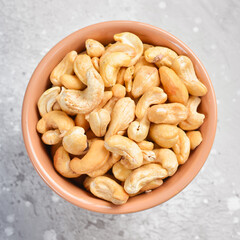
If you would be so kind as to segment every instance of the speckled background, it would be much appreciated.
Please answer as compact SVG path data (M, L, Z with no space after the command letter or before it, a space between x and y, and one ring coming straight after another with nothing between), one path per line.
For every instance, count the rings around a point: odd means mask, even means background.
M239 27L240 5L240 0L200 0L196 1L188 0L143 1L71 0L66 1L48 0L37 1L25 0L0 0L0 70L1 74L0 115L1 132L0 137L0 239L46 240L105 239L190 239L240 239L240 200L239 127L240 115L239 111L240 95L239 67L240 31ZM209 73L216 91L218 106L218 123L216 139L210 155L204 167L192 183L177 196L160 206L138 213L118 216L95 213L75 207L58 196L47 186L35 171L27 155L24 145L21 132L21 107L25 89L33 71L41 59L50 48L63 38L74 31L91 24L103 21L125 19L141 21L163 28L176 36L186 43L199 57L207 69Z

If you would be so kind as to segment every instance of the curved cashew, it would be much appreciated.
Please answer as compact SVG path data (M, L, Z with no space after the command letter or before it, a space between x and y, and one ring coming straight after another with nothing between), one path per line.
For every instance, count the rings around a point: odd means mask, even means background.
M80 80L83 84L88 85L88 81L87 72L89 68L93 68L93 65L90 57L86 54L79 54L76 58L73 65L74 71L76 75Z
M155 47L149 48L145 51L144 55L146 60L151 63L155 63L158 67L165 66L171 67L173 60L178 56L177 53L170 49L165 47L158 47L159 46Z
M186 134L190 141L190 149L193 150L198 146L199 146L202 141L202 136L200 131L190 131L186 133Z
M105 50L104 46L99 42L95 40L91 39L88 39L85 41L85 45L87 53L90 57L101 57Z
M81 127L76 126L72 128L64 135L62 142L64 149L68 152L74 155L80 155L87 147L87 138L85 134L85 130Z
M134 194L138 192L144 186L152 181L160 178L161 179L162 179L168 176L167 171L158 164L149 164L141 166L137 169L133 170L131 174L129 175L124 184L124 188L127 193L130 194Z
M122 66L127 66L131 60L129 56L126 54L122 52L114 52L102 56L100 59L100 73L103 79L105 87L109 87L113 86L116 82L117 80L117 76L119 71Z
M147 62L144 56L141 56L138 60L134 66L134 79L137 73L143 66L154 67L155 67L155 65L151 63Z
M177 75L173 70L167 67L164 66L159 69L159 71L160 75L162 84L165 92L167 93L169 102L174 102L181 103L185 105L186 105L189 97L187 88Z
M76 157L71 160L70 164L70 168L75 172L79 174L86 174L93 171L93 170L97 169L106 163L109 157L109 151L106 150L104 146L104 141L102 140L96 140L90 145L89 150L85 156L81 159L77 158Z
M64 111L70 114L84 114L88 113L94 109L101 101L104 95L104 85L101 77L97 71L92 67L93 68L89 68L86 74L87 78L87 86L88 86L85 90L81 91L75 90L67 90L63 88L62 92L60 94L57 98L57 100L63 111Z
M81 175L74 172L73 172L69 165L70 161L70 157L68 153L63 147L64 146L60 146L55 153L54 158L54 166L57 171L58 172L63 176L69 178L75 178L80 176Z
M155 105L149 108L148 111L148 117L149 121L157 124L161 123L172 124L176 125L180 123L178 122L184 121L188 116L188 110L183 104L177 103L166 103L168 104L163 104Z
M178 140L178 127L174 125L164 124L152 124L150 128L149 135L152 140L157 143L160 147L169 148L170 148L176 144Z
M57 86L61 86L60 77L65 74L73 74L73 64L75 59L77 55L77 53L76 51L72 51L67 54L66 55L59 64L55 67L51 73L50 77L50 81L51 81L53 85Z
M100 70L100 59L97 57L93 57L91 60L94 67L99 73Z
M174 175L177 170L178 166L178 162L177 158L175 154L172 150L162 148L164 149L154 149L153 152L155 153L156 157L155 163L161 163L162 167L167 170L168 174L168 176L170 176Z
M42 135L42 140L45 144L50 145L54 145L59 143L62 139L60 131L58 129L56 130L50 130L46 132Z
M56 97L59 95L60 91L60 87L52 87L44 92L41 96L38 101L38 109L41 116L42 116L47 113L53 110L53 105L54 105L56 101Z
M85 119L85 115L83 114L77 114L75 118L75 125L81 127L86 131L84 132L87 132L89 128L89 122Z
M124 157L121 161L121 162L124 166L130 169L133 169L138 167L142 165L143 159L142 151L141 150L135 142L126 137L124 137L119 135L115 135L110 137L106 140L104 145L106 149L113 153L116 153Z
M198 97L191 96L187 104L188 112L189 112L188 115L187 119L181 122L180 122L179 126L184 130L193 130L197 129L203 124L205 117L205 115L197 112L197 109L200 103L201 103L201 99Z
M92 178L87 178L84 183L84 185L89 185L90 192L94 195L100 198L108 201L111 202L116 205L121 205L127 202L128 198L129 198L128 194L124 191L123 187L117 183L117 182L110 178L105 176L98 176L100 177Z
M121 131L123 131L127 129L130 123L134 120L135 114L135 105L134 101L130 98L129 97L125 97L120 99L119 99L116 104L115 104L111 114L111 121L109 125L108 130L106 133L105 138L105 140Z
M112 172L115 178L121 181L125 181L132 171L132 170L129 169L124 166L121 162L118 162L114 164L112 168Z
M43 134L49 130L55 129L59 129L59 130L62 136L63 135L70 129L75 125L73 120L64 112L60 111L51 111L43 116L38 122L37 125L37 130L38 132Z
M60 79L61 84L62 84L65 88L78 90L82 90L87 86L85 85L81 82L77 76L68 74L65 74L61 76Z
M156 158L156 156L154 152L155 151L149 150L142 150L143 158L143 164L145 164L155 162Z
M124 75L124 80L126 88L127 93L128 92L131 92L132 86L132 80L134 72L134 66L130 66L132 67L128 67L125 72Z
M133 82L132 89L132 91L131 92L134 98L138 98L139 97L152 87L156 87L160 85L160 81L158 71L156 67L142 66L137 72Z
M190 141L186 134L183 130L179 128L178 130L179 132L179 136L178 141L172 148L175 153L177 157L178 163L180 164L184 164L187 160L189 156L190 152Z
M192 61L187 57L185 56L177 56L179 57L175 58L173 62L171 67L176 73L186 86L189 93L190 94L194 96L203 96L207 93L207 89L205 85L201 82L200 82L195 73Z
M154 148L154 144L152 142L144 140L145 141L138 142L137 144L140 148L142 150L153 150Z

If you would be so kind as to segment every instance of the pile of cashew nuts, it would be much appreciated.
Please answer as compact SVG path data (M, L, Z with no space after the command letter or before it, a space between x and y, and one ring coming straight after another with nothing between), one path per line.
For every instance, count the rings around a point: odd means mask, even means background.
M53 70L50 76L52 86L41 95L38 102L38 107L41 118L37 124L37 130L41 135L42 140L45 144L50 145L55 169L58 173L67 178L77 178L85 176L83 187L97 197L118 205L126 203L129 198L152 190L163 184L163 179L174 175L180 165L185 163L189 159L190 150L194 150L202 141L202 135L198 128L203 124L205 115L196 111L202 98L207 92L205 85L197 78L192 61L186 56L180 55L166 47L143 44L139 37L129 31L113 35L115 42L104 47L100 42L89 38L85 43L86 51L79 54L75 51L69 52Z

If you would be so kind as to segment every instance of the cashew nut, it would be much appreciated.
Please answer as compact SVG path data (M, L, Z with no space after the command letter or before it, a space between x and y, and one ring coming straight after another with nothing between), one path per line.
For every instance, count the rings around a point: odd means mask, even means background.
M59 143L62 139L60 131L58 129L56 130L50 130L46 132L42 135L42 140L45 144L50 145L54 145Z
M155 67L155 65L151 63L147 62L144 56L141 56L138 60L134 66L134 79L136 75L139 70L144 66Z
M142 150L143 158L143 164L145 164L155 162L156 158L156 156L154 152L155 151L149 150Z
M115 84L112 88L113 97L115 97L119 99L125 97L126 93L126 89L123 85L119 84Z
M154 149L153 152L155 153L156 157L155 163L161 163L162 167L167 170L168 174L168 176L170 176L174 175L177 170L178 166L178 162L177 158L175 154L172 150L168 149L167 149L161 148L163 149Z
M133 170L126 180L124 184L124 188L127 193L130 194L134 194L138 192L144 186L152 181L160 178L161 179L162 179L168 176L168 175L167 171L158 164L148 164L142 166L137 169Z
M186 105L189 97L187 88L175 72L171 69L167 67L163 66L164 67L160 67L159 71L162 85L163 85L164 90L167 94L168 95L168 99L170 102L174 102L181 103L185 105Z
M187 119L181 122L180 122L179 126L184 130L193 130L197 129L203 124L205 117L205 115L197 112L197 109L200 103L201 103L201 99L199 97L191 96L187 104L188 111L188 115Z
M87 86L85 85L81 82L77 76L68 74L65 74L60 77L60 81L63 86L68 89L82 90Z
M190 152L190 141L186 134L182 129L178 128L179 134L178 142L172 147L172 148L175 153L177 157L178 163L180 164L184 164L187 160L189 156Z
M178 122L184 121L188 116L188 110L183 104L177 103L166 103L168 104L163 104L155 105L149 108L148 111L148 117L149 121L157 124L161 123L172 124L176 125L180 123Z
M146 50L153 47L153 45L143 43L143 57L144 55L144 54ZM144 57L144 58L145 58L146 57Z
M198 146L199 146L202 141L202 136L200 131L190 131L186 133L186 134L190 141L190 149L193 150Z
M126 68L125 67L121 67L119 71L118 72L117 77L116 84L119 84L124 85L124 77L126 70Z
M57 98L57 100L60 105L62 110L70 114L84 114L88 113L94 109L101 101L104 95L104 85L101 77L97 71L96 71L93 67L88 69L86 74L87 80L87 87L86 89L82 91L74 90L67 90L63 88L62 92L60 94Z
M178 56L177 53L170 49L165 47L161 47L157 46L158 47L153 47L146 50L144 54L146 60L151 63L155 63L159 68L162 66L164 66L171 67L173 60Z
M99 73L100 70L100 59L96 57L93 57L91 60L94 67Z
M66 55L63 59L53 70L50 76L50 81L51 81L53 85L57 86L61 86L60 77L65 74L73 74L73 64L75 59L77 55L77 53L76 51L72 51L67 54Z
M144 140L145 141L138 142L137 144L140 148L142 150L153 150L154 148L154 144L152 142Z
M55 104L56 100L56 98L60 92L60 87L52 87L44 92L41 96L38 101L38 109L41 116L42 116L47 113L53 110L53 105Z
M115 178L121 181L125 181L132 171L133 170L131 170L127 168L119 161L120 162L115 163L112 168L112 172Z
M207 89L205 85L201 82L200 82L195 73L192 61L186 56L179 56L174 59L174 60L171 67L176 73L186 86L189 93L190 94L194 96L203 96L207 93Z
M73 171L72 170L69 165L70 161L70 157L68 153L63 147L64 146L60 146L55 153L54 158L54 166L57 171L58 172L63 176L69 178L75 178L81 176Z
M150 128L149 135L152 140L157 143L160 147L169 148L170 148L176 144L178 140L178 127L174 125L164 124L152 124Z
M123 187L117 183L117 182L110 178L105 176L97 176L99 177L91 178L92 179L86 178L84 186L85 185L89 185L90 192L94 195L100 198L108 201L111 202L116 205L121 205L127 202L128 198L129 198L128 194L124 191ZM86 182L87 180L88 182L87 184Z
M105 50L104 46L99 42L95 40L91 39L88 39L85 41L85 45L87 53L90 57L101 57Z
M142 151L141 150L135 142L126 137L121 136L117 135L115 135L106 139L104 145L106 149L113 153L116 153L122 156L124 157L122 158L121 162L124 166L130 169L133 169L138 167L142 165L143 159Z
M125 72L124 75L124 80L126 88L127 93L128 92L131 92L132 86L132 80L134 72L134 66L130 66L132 67L128 67Z
M89 122L85 119L85 115L83 114L77 114L75 118L75 125L81 127L85 130L86 133L89 128Z

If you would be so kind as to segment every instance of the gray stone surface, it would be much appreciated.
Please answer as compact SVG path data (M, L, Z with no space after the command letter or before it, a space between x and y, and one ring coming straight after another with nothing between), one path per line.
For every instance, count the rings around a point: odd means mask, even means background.
M239 136L239 127L240 115L239 111L240 95L239 66L240 33L239 28L240 0L205 0L193 1L189 0L139 1L126 1L70 0L66 1L48 0L37 1L25 0L0 0L0 70L1 74L0 115L1 132L0 137L0 239L48 240L103 239L221 239L240 239L240 211ZM20 125L21 117L21 107L25 89L33 71L43 56L50 48L67 35L85 26L102 21L124 19L142 21L163 28L181 39L197 54L207 69L214 85L218 102L218 123L216 139L210 155L204 167L191 184L178 195L162 205L149 210L133 214L113 216L96 213L78 208L63 200L50 189L37 174L29 160L23 142Z

